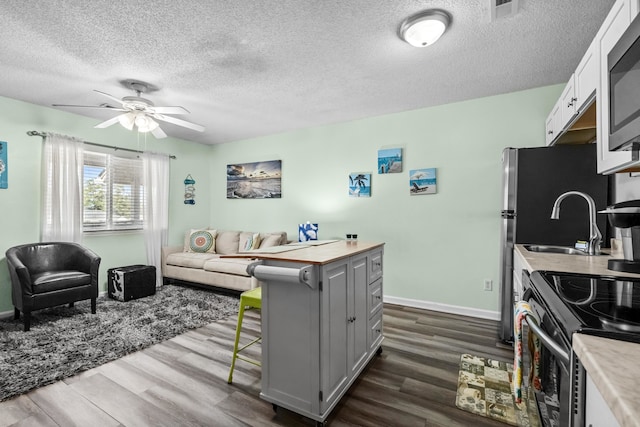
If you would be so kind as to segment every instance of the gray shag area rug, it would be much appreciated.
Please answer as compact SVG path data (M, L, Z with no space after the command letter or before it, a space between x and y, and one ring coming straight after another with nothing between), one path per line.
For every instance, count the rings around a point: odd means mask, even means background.
M24 332L22 320L5 319L0 321L0 401L25 393L35 388L58 381L176 336L184 332L233 315L238 312L239 298L193 288L171 285L165 285L152 296L122 303L104 296L97 300L97 314L90 314L90 300L75 303L74 307L62 306L33 312L30 332Z

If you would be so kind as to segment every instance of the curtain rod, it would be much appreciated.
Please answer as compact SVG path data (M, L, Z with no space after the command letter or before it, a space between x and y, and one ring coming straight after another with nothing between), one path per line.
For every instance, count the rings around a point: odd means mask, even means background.
M116 151L120 150L125 151L137 153L143 153L143 151L125 148L115 146L96 143L91 142L87 141L81 141L85 144L95 146L112 149ZM26 131L27 135L32 136L39 136L44 138L47 134L37 131ZM172 159L176 159L176 156L172 155L167 156Z

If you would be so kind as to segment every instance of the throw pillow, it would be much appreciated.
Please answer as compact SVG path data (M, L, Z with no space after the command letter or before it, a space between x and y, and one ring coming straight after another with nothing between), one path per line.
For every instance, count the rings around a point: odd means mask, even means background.
M281 243L282 236L279 234L267 234L261 239L260 248L266 248L280 245Z
M260 244L260 234L258 233L254 233L248 237L245 244L244 249L246 251L257 249L259 248Z
M215 253L215 239L217 234L216 230L192 230L189 240L189 252L204 253Z

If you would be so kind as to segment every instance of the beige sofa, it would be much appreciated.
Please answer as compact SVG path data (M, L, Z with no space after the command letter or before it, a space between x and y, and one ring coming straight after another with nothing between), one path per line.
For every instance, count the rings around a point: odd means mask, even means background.
M287 236L286 232L263 233L206 229L195 229L186 231L184 245L162 247L162 271L164 282L169 283L187 282L237 291L243 291L255 288L260 284L257 280L247 274L246 268L254 260L245 258L221 258L222 255L236 254L243 251L287 244Z

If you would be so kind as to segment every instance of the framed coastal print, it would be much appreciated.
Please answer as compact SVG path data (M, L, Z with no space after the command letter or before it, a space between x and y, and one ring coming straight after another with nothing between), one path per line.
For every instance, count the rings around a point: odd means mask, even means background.
M402 148L391 148L389 149L382 149L378 151L378 173L381 174L394 173L398 173L402 172Z
M437 192L436 168L427 168L423 169L410 170L410 181L409 179L410 194L412 195L433 194Z
M227 199L256 199L281 198L281 160L268 161L238 164L231 164L227 165Z
M8 189L8 177L7 148L7 143L3 141L0 141L0 189Z
M371 197L371 173L350 173L349 176L349 197Z

